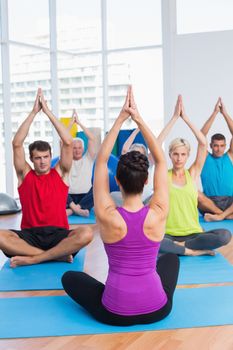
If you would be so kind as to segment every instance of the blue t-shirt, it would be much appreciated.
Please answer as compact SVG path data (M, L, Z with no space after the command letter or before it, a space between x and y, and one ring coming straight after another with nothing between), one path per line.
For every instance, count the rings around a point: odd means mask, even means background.
M201 173L201 178L203 190L204 194L208 196L233 196L233 163L227 152L221 157L214 157L212 154L208 153L204 166Z

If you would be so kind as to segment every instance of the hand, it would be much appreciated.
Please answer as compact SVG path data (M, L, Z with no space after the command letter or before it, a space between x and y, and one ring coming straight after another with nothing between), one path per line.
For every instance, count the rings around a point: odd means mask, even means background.
M219 109L220 107L220 110L221 114L226 115L227 113L227 111L225 105L223 103L221 98L219 98L220 105Z
M79 120L78 115L75 109L73 109L72 117L71 122L72 120L72 125L76 123L77 124L79 124Z
M215 103L214 111L215 113L219 113L221 110L221 98L219 97L216 104Z
M50 111L47 105L47 102L44 97L42 90L40 89L41 90L40 95L40 102L42 107L42 111L46 114L48 114Z
M130 115L130 96L131 86L129 86L127 90L127 93L125 101L123 106L120 112L119 117L121 119L124 121L128 119Z
M173 117L174 118L178 119L181 115L182 109L182 96L180 95L178 95L177 101L175 107Z
M180 94L180 107L181 109L180 116L185 122L188 118L185 111L182 97Z
M36 115L42 108L42 106L40 101L41 89L42 88L38 88L37 95L36 94L36 99L33 106L33 111Z
M132 118L136 123L140 121L138 120L141 120L141 117L137 108L137 106L135 102L132 88L131 86L130 90L129 101L129 112Z

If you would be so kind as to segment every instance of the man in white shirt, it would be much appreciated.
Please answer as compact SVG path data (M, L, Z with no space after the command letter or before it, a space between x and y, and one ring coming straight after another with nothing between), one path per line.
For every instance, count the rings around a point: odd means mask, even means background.
M91 180L92 178L92 171L94 162L95 154L96 142L95 137L90 130L83 125L78 118L76 111L74 109L71 126L75 123L81 127L84 133L88 137L88 142L87 151L83 155L84 149L84 142L81 138L77 138L73 140L73 160L72 165L69 176L69 194L67 200L67 215L75 214L82 216L89 216L89 210L94 206L93 197L93 193Z

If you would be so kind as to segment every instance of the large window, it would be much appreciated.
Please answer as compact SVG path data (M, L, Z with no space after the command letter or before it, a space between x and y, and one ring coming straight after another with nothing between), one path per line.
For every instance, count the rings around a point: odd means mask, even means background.
M58 56L58 70L59 92L59 117L71 117L73 108L76 109L80 117L86 127L98 127L103 128L103 103L102 80L102 75L101 56L98 54L89 54L78 56L72 56L62 54Z
M81 121L88 127L99 128L103 131L108 131L120 110L124 101L128 84L133 84L136 100L140 110L145 119L156 134L161 128L163 113L162 45L161 20L161 0L128 0L56 0L49 2L49 0L8 0L9 30L9 38L5 38L10 48L10 97L12 134L14 135L25 118L32 109L38 87L42 87L49 106L53 106L58 117L71 117L73 107L77 109ZM42 113L35 118L25 142L25 151L28 158L28 144L36 139L44 139L56 147L58 143L52 127L47 118ZM2 97L0 90L0 131L3 136L1 140L0 160L3 165L5 160ZM3 168L1 175L3 190L5 185ZM17 196L16 181L15 177L12 186ZM124 127L136 127L131 121ZM4 21L0 22L0 32L2 26Z
M180 34L194 33L214 31L231 30L233 29L233 1L231 0L177 0L177 33Z
M51 109L51 95L50 72L50 60L49 53L42 50L29 48L24 46L10 45L10 70L11 74L10 78L11 82L11 106L12 128L13 137L18 128L32 110L38 87L42 88L43 91L49 106ZM47 123L48 119L42 112L39 112L31 126L27 137L24 143L26 156L29 163L28 150L28 145L37 139L41 139L47 141L52 145L53 140L52 135L52 127L51 123ZM14 192L17 193L17 181L15 176L14 181Z
M5 177L6 172L5 161L4 142L5 137L4 136L4 129L3 110L3 101L2 82L2 71L1 52L1 46L0 49L0 174L1 172L0 181L0 192L5 192L6 190L6 182L5 184L6 175Z
M42 46L49 47L49 11L48 0L19 0L8 0L9 31L9 39L13 41L26 42L24 43Z
M100 8L101 0L57 0L57 29L58 49L75 52L85 52L99 50L101 49L101 21L100 14L101 6Z
M143 2L140 0L107 0L107 28L108 48L113 49L125 47L131 47L161 44L162 40L161 25L161 0L144 0Z
M154 50L131 51L122 53L113 53L109 55L109 67L108 71L109 79L109 125L110 127L118 114L124 102L128 84L132 84L137 105L145 121L149 124L151 129L157 135L163 124L163 89L162 66L162 58L161 49L152 49ZM126 122L125 127L135 127L135 125L130 119Z

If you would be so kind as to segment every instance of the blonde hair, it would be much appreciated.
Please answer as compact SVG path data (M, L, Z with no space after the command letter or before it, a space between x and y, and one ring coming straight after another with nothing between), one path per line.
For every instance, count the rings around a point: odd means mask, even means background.
M184 146L186 149L189 155L190 151L191 148L190 145L188 141L182 138L177 138L175 139L170 143L169 148L169 155L178 147Z

